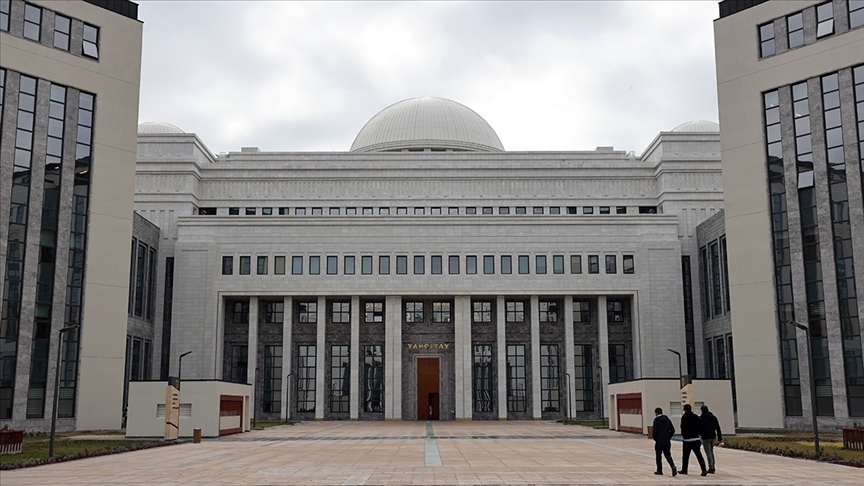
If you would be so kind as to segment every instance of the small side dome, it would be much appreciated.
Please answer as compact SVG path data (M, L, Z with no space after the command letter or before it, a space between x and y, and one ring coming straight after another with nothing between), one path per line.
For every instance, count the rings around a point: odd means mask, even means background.
M703 120L696 120L690 121L681 124L671 130L673 132L719 132L720 130L719 124L711 121Z
M138 124L137 134L183 134L185 132L175 125L163 122L151 121Z

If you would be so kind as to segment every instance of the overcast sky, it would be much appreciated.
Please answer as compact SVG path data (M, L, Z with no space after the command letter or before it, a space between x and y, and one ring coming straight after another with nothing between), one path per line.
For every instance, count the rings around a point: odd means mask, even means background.
M213 152L236 151L242 146L257 146L266 151L347 151L363 125L380 110L400 100L421 96L443 97L462 103L480 114L495 129L506 150L591 150L600 145L641 153L660 131L666 131L688 120L717 120L712 21L718 16L717 1L631 2L595 1L551 2L340 2L166 1L138 0L144 28L140 121L165 121L197 134Z

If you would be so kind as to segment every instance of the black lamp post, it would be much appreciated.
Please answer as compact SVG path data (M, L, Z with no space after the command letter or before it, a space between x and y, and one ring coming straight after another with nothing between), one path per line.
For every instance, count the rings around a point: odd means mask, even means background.
M571 378L569 373L564 373L567 378L566 382L567 388L567 397L568 413L567 422L570 422L572 420L571 407L571 399L570 382Z
M288 373L286 377L285 384L286 389L285 392L285 414L286 422L290 421L290 407L291 409L290 394L291 390L290 383L290 378L292 375L292 373Z
M604 387L602 371L603 370L602 366L598 366L600 377L600 403L601 425L603 427L605 427L604 400L605 401L604 391Z
M63 334L79 328L80 324L70 325L59 330L58 335L58 346L57 363L55 372L54 395L54 403L52 413L52 418L50 436L49 450L48 457L53 457L55 440L56 422L58 414L59 398L59 383L61 359L63 344Z
M815 450L817 457L821 455L819 442L817 416L815 378L813 372L812 360L811 339L809 327L794 321L787 321L787 324L790 324L804 331L806 335L807 356L808 370L810 377L810 384L811 406Z
M677 356L678 360L679 370L679 379L680 385L683 389L684 384L683 375L681 354L680 353L676 351L671 349L666 350L672 353L673 353Z
M192 351L187 351L179 356L178 371L178 388L179 390L180 382L182 379L182 359L186 356L192 353Z

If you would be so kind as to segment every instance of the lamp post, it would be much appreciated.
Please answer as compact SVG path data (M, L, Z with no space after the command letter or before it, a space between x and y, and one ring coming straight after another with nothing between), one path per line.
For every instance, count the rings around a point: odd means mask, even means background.
M290 378L292 375L292 373L288 373L286 377L285 384L286 389L285 392L285 414L286 422L290 421L290 410L291 406L290 395L291 390L290 383Z
M58 414L59 398L59 382L61 361L63 342L63 334L79 328L80 324L70 325L59 330L58 335L58 346L57 361L55 373L54 394L54 403L52 413L52 418L50 436L49 450L48 457L53 457L55 440L56 422Z
M180 386L180 382L182 379L182 359L186 356L192 353L192 351L187 351L179 356L178 371L178 390Z
M567 387L567 398L568 412L568 416L567 420L569 423L572 419L571 408L571 401L570 382L571 378L569 373L565 373L567 379L566 383Z
M808 370L810 377L810 384L811 406L815 451L817 456L821 456L819 442L817 416L816 399L815 378L813 373L811 343L811 339L809 327L792 320L786 322L804 331L806 335L807 358Z
M684 384L683 375L681 354L680 353L676 351L671 349L666 350L677 355L679 368L679 379L680 385L683 389Z
M259 366L255 368L253 380L253 398L252 409L253 407L252 416L252 429L256 428L257 408L257 387L259 370L263 367Z
M604 402L605 400L603 382L602 366L598 366L600 377L600 403L601 425L603 427L605 427Z

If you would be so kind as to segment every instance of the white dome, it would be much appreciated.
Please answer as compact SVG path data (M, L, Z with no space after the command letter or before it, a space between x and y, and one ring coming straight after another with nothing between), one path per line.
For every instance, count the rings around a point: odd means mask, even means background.
M175 125L163 122L151 121L138 124L138 134L183 134L185 132Z
M703 120L696 120L690 121L681 124L671 130L673 132L719 132L720 130L719 124L711 121Z
M490 125L478 114L464 105L447 99L432 97L422 97L404 100L389 106L370 119L360 131L354 141L350 150L354 152L368 152L395 151L415 149L445 149L469 151L496 152L504 150L499 138Z

